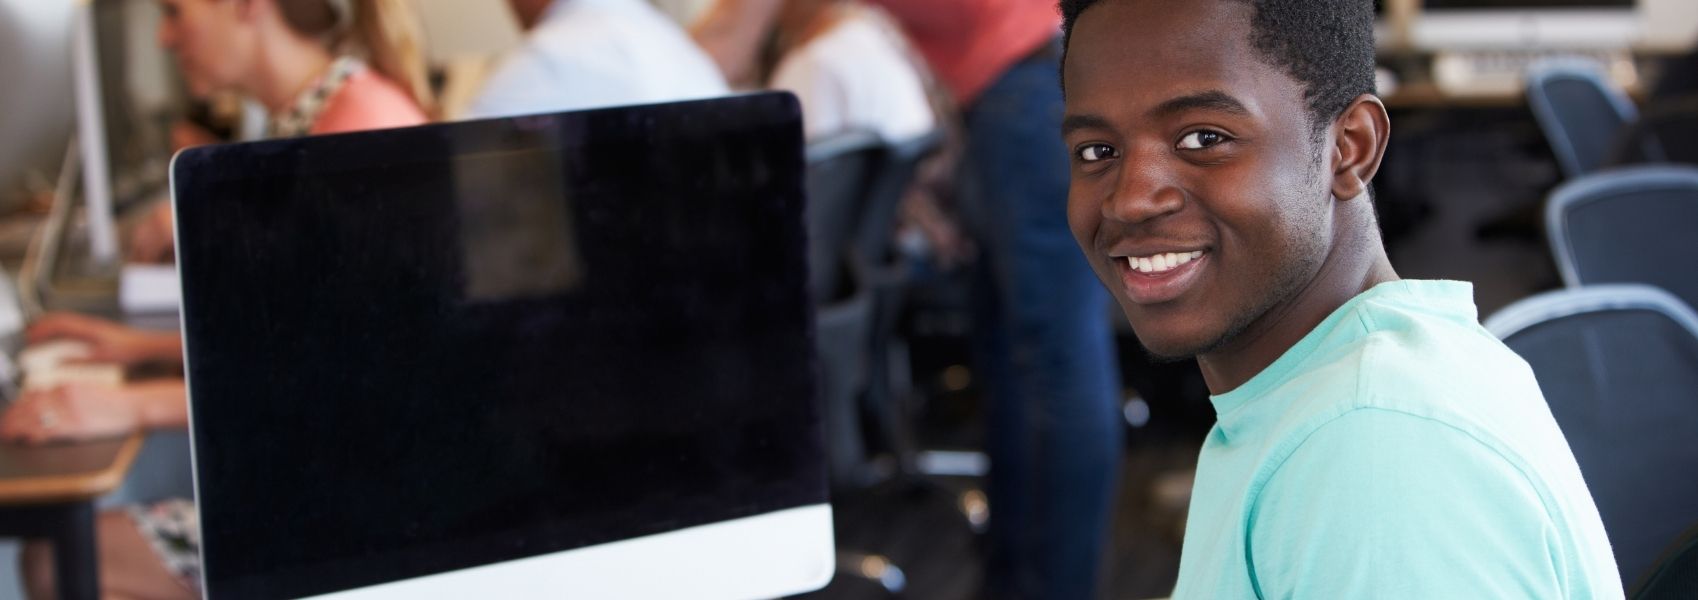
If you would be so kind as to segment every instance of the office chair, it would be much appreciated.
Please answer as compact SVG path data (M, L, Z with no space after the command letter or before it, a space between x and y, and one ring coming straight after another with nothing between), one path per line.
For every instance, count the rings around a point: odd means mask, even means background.
M1642 112L1637 120L1629 124L1615 139L1605 164L1610 167L1650 163L1671 163L1698 165L1698 93L1653 102Z
M875 134L851 132L808 145L805 184L808 195L806 214L811 285L816 309L816 345L820 360L829 456L834 486L862 486L869 474L858 406L868 386L868 348L873 325L873 294L867 283L866 267L855 257L851 246L856 224L864 214L873 179L881 165L884 147Z
M911 139L887 144L883 160L868 197L869 203L854 233L853 250L860 263L868 266L869 281L874 293L874 326L870 343L868 408L876 418L884 441L895 458L899 469L909 472L916 451L911 428L907 422L901 400L904 391L912 387L906 363L907 353L895 334L910 279L908 260L893 245L898 210L914 181L921 163L941 148L945 136L940 129Z
M818 304L847 294L848 284L845 268L851 261L851 249L858 223L862 220L874 180L882 164L884 153L883 143L875 133L861 131L853 131L810 143L806 149L806 168L805 185L808 196L806 215L811 288Z
M1698 516L1698 452L1691 435L1698 430L1698 313L1666 291L1643 285L1604 285L1544 293L1512 304L1486 320L1485 327L1529 363L1593 495L1625 582L1651 570L1660 551Z
M827 456L834 489L867 487L877 479L869 460L858 408L869 387L868 365L874 321L874 294L868 282L868 269L852 249L857 224L864 220L873 184L883 163L884 146L877 136L866 132L852 132L808 144L805 183L808 199L805 218L809 237L810 280L816 309L816 337ZM839 548L837 573L872 582L890 594L899 594L907 585L902 570L880 555Z
M1698 167L1648 166L1622 169L1583 177L1553 190L1546 207L1547 234L1563 280L1569 288L1608 283L1643 283L1661 288L1698 307L1698 273L1689 268L1690 261L1698 254L1698 238L1691 233L1698 224Z
M1526 92L1528 103L1555 156L1565 177L1572 178L1596 171L1603 163L1617 132L1637 118L1637 110L1623 91L1609 83L1599 66L1589 60L1565 58L1537 62L1528 69Z
M1631 600L1688 600L1698 597L1698 524L1684 532L1665 550L1653 569L1635 583L1627 597Z

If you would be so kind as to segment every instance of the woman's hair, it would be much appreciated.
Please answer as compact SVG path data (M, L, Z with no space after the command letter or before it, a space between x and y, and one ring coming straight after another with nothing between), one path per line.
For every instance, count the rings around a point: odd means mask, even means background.
M427 113L432 109L432 94L427 77L420 24L407 0L274 0L287 24L302 35L324 39L334 47L355 46L375 71L404 88Z

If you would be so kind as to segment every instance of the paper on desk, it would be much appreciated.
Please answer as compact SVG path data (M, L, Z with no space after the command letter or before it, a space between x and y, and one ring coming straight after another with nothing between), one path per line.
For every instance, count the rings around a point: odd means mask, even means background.
M73 361L88 357L90 351L87 343L67 340L58 340L30 346L19 353L18 362L23 375L23 388L27 390L50 388L65 384L90 384L112 386L123 385L124 368L120 365L109 363L81 363Z
M181 301L181 289L175 265L150 265L132 264L123 266L120 274L119 291L120 307L125 314L150 313L173 313L178 311Z

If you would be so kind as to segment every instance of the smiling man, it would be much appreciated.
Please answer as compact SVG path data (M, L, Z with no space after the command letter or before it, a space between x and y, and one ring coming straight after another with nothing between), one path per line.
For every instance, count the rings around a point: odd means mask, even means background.
M1526 364L1478 325L1470 287L1465 283L1399 280L1382 247L1369 190L1391 130L1386 110L1374 94L1371 0L1062 0L1066 31L1064 136L1073 164L1068 220L1080 247L1152 355L1198 358L1219 418L1200 454L1175 598L1621 598L1622 587L1600 519L1579 470Z

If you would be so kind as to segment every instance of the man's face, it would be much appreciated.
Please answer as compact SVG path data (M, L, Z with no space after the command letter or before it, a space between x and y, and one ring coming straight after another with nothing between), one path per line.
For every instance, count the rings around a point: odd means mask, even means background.
M1144 347L1158 356L1179 357L1206 353L1224 345L1301 291L1314 277L1332 244L1332 198L1319 142L1314 142L1301 84L1262 60L1249 41L1252 6L1230 0L1103 0L1077 18L1065 63L1066 114L1063 134L1073 162L1068 209L1070 228L1094 270L1120 303Z

